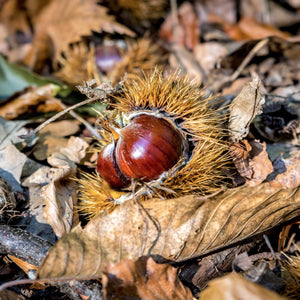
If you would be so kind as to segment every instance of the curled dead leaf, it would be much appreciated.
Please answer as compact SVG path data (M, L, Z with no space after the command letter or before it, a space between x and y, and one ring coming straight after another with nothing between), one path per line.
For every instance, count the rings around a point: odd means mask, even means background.
M236 142L240 140L248 134L250 124L256 115L260 114L262 106L265 101L264 97L260 94L259 90L260 80L256 75L251 82L245 85L241 92L238 95L232 102L229 109L230 113L229 127L231 140L234 142Z
M28 112L29 107L37 105L46 101L46 100L53 99L54 95L58 92L58 86L51 84L46 85L39 88L32 87L25 89L23 93L19 94L11 99L8 99L8 102L1 106L0 107L0 116L10 120L14 119L23 114Z
M39 269L39 278L70 277L82 278L99 277L105 264L118 262L122 259L136 259L143 255L159 256L167 260L180 261L199 256L232 244L261 233L299 215L300 207L300 187L292 190L274 188L267 182L254 187L245 186L228 190L209 199L198 198L192 195L164 201L160 199L150 199L141 203L143 209L133 201L128 201L118 207L111 213L105 213L92 219L83 230L79 225L69 233L63 236L49 252Z
M191 291L181 283L177 275L177 269L167 264L158 264L150 257L141 257L135 261L127 259L121 260L118 264L108 265L104 270L102 275L103 285L103 293L105 299L113 299L124 300L130 297L133 299L149 299L153 300L157 299L174 300L186 300L193 299Z
M74 206L77 202L75 183L72 179L75 175L77 169L76 165L85 155L85 151L88 146L86 142L79 138L71 137L66 148L63 149L59 152L53 154L47 159L52 168L46 168L42 174L39 170L27 179L29 185L40 185L40 195L44 200L45 207L43 213L44 217L53 229L56 235L60 237L62 234L71 230L72 226L78 222L78 215L74 211ZM37 173L41 174L38 176L35 174Z
M238 143L234 143L230 146L231 150L231 154L233 158L233 161L239 173L246 181L249 186L254 186L259 184L264 181L267 177L273 170L272 163L269 158L266 149L266 142L261 143L257 140L253 140L249 142L247 140L243 140Z

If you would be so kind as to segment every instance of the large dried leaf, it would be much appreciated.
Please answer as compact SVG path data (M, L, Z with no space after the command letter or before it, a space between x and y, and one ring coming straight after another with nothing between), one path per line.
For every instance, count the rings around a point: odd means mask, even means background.
M181 283L177 275L177 269L167 264L158 264L150 257L142 257L135 261L127 259L122 260L117 264L108 265L103 272L102 278L103 282L103 293L105 299L125 300L129 298L132 299L145 299L158 300L162 299L167 300L184 300L193 299L191 291Z
M216 300L214 299L223 300L246 300L250 299L261 300L269 299L276 300L283 300L288 299L281 296L270 290L243 278L242 276L238 274L233 273L226 276L213 280L209 283L209 287L204 290L200 295L200 300Z
M132 201L125 202L111 213L100 215L91 220L83 230L79 225L68 234L64 235L50 251L40 268L39 278L56 277L99 277L105 264L119 262L122 258L135 259L143 255L153 255L174 261L180 261L196 257L261 233L300 214L300 188L292 190L274 188L267 183L255 187L242 187L228 190L209 199L202 199L193 195L164 201L160 199L150 199L142 203L144 210Z
M54 48L55 60L57 60L61 52L67 50L70 43L80 41L81 37L89 35L94 31L99 32L116 33L126 35L134 36L133 32L124 26L116 22L115 18L107 13L107 9L105 7L97 5L98 0L75 0L71 1L67 0L52 0L33 20L35 27L35 38L32 46L32 50L27 58L27 62L34 64L36 61L36 54L41 55L41 51L46 51L45 48L50 47L52 42Z
M241 92L239 94L232 102L230 108L230 118L229 125L231 140L235 142L239 141L248 134L250 124L254 118L257 114L261 113L261 108L265 101L264 97L260 94L259 90L260 80L256 75L251 82L245 85Z

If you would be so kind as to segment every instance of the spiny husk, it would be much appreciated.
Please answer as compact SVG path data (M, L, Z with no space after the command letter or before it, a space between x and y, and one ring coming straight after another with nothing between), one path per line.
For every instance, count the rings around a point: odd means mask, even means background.
M85 81L88 81L92 79L91 76L97 72L96 67L94 63L94 48L89 49L84 42L76 44L69 48L64 57L62 55L59 59L59 63L61 66L60 70L55 73L56 76L65 82L73 86L80 85Z
M288 256L286 255L287 260L281 260L283 274L283 278L285 279L286 286L282 294L290 299L299 299L300 295L300 257L299 255L293 256ZM299 254L300 248L296 246Z
M144 74L142 73L148 74L154 70L154 66L163 68L166 63L166 57L163 52L159 45L149 38L145 37L133 42L128 40L127 45L128 49L122 54L122 60L116 64L114 68L107 76L115 83L119 82L125 73L128 80L136 80Z
M137 20L143 21L150 20L154 20L162 18L166 13L166 8L168 5L168 1L166 0L150 0L146 1L142 0L115 0L116 4L120 9L124 10L129 11L132 17Z
M115 199L120 197L125 192L121 192L111 189L106 182L105 183L98 173L89 174L82 172L81 174L81 178L76 180L79 185L80 194L79 198L80 204L78 211L89 217L91 217L103 211L108 210L112 210L115 205Z
M131 82L124 83L124 95L118 98L117 108L124 113L129 114L134 111L145 110L158 111L165 114L175 121L182 130L188 135L188 139L193 141L194 147L193 152L187 164L173 175L167 178L162 185L176 192L176 196L193 193L205 194L215 192L220 183L220 179L224 177L223 168L228 161L227 148L226 143L222 141L226 133L222 126L226 118L220 115L220 112L212 109L211 102L215 99L212 97L207 97L197 84L192 84L187 77L180 78L177 73L165 79L160 72L155 71L153 75L148 77Z
M221 115L219 111L212 108L214 98L207 96L203 90L196 84L191 83L187 77L180 78L177 72L168 78L164 78L161 72L156 70L152 75L135 81L125 81L123 88L123 93L117 99L117 103L113 105L118 114L128 115L144 111L149 112L158 113L172 120L181 131L187 138L191 146L188 161L183 165L176 166L171 169L161 182L149 183L144 184L151 188L150 192L146 189L145 193L133 189L131 195L134 197L155 193L166 199L191 194L205 195L213 193L220 189L224 176L224 169L228 163L229 159L226 142L223 142L226 132L222 126L226 118ZM99 205L95 203L85 208L88 214L95 214L101 210L103 195L105 194L104 187L99 183ZM89 196L89 184L86 189L83 196L81 197L84 202L82 206L86 206L86 202L83 198L94 199L97 203L97 199L94 188ZM98 206L98 211L93 210Z

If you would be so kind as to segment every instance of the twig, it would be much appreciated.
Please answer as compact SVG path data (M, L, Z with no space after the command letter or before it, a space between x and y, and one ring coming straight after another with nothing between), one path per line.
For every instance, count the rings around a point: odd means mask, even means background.
M44 122L35 129L30 132L26 135L24 135L18 136L22 139L26 139L31 137L34 135L46 126L52 122L56 120L65 114L81 106L94 102L99 98L95 97L94 98L88 99L74 105L58 113Z
M173 35L175 44L177 44L179 43L178 26L179 28L178 11L177 2L176 0L172 0L170 1L171 7L172 16L173 22Z
M240 74L244 69L246 66L255 56L269 41L269 40L267 37L256 44L253 48L248 54L237 69L230 77L229 80L231 82L235 80Z

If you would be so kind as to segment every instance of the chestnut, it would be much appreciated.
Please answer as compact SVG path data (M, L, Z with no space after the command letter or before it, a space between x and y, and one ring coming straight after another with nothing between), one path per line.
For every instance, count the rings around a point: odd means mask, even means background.
M131 180L137 178L147 182L154 180L159 178L161 174L171 169L179 160L183 153L185 146L185 139L173 123L173 121L161 116L149 113L140 113L133 116L130 120L129 124L120 130L118 140L104 147L99 155L97 165L97 170L106 182L113 187L121 188L126 187L130 184Z

